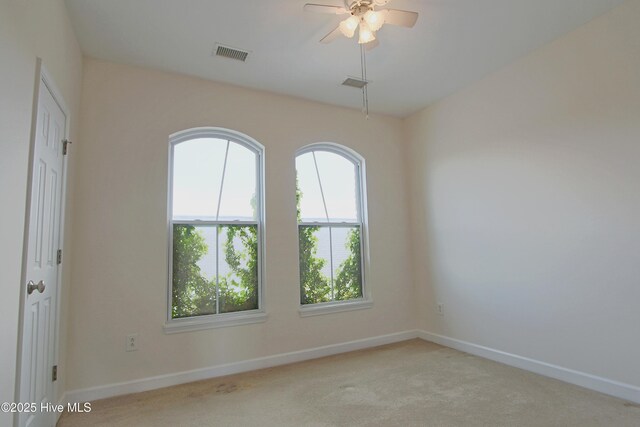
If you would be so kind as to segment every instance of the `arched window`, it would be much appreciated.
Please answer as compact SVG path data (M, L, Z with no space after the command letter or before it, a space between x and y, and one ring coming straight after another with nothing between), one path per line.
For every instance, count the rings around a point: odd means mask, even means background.
M239 318L238 312L259 312L261 308L262 280L262 259L263 187L262 182L263 146L250 138L236 132L215 128L199 128L173 134L170 139L169 210L170 272L169 289L169 327L182 324L175 319L188 319L190 324L201 324L225 318L225 313L236 313L232 318Z
M352 301L363 301L366 295L364 285L365 212L364 187L364 161L357 153L336 144L314 144L299 150L296 155L298 236L299 241L300 295L302 307L316 304L335 305L339 302Z

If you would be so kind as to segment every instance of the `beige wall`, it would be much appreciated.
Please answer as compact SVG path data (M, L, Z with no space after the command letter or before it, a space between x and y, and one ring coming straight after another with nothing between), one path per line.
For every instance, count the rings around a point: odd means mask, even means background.
M421 329L638 386L640 382L638 328L640 324L640 163L640 1L633 0L408 119L405 127L410 144L413 247L418 296L422 308L418 318ZM436 302L445 303L445 316L436 315Z
M194 369L413 329L414 317L411 307L413 288L408 261L406 196L400 120L377 115L366 121L360 112L161 72L87 59L84 64L83 103L81 142L76 148L79 159L77 171L75 215L73 282L70 318L69 362L74 368L69 377L69 389L79 389ZM266 279L265 302L269 320L265 323L167 335L163 331L167 302L167 243L166 218L168 136L176 131L201 126L214 126L237 130L254 138L266 147ZM373 294L374 308L305 318L299 316L294 154L296 149L312 142L336 142L352 148L366 158L370 232L371 272L368 282ZM125 335L138 332L140 351L125 353Z
M14 401L15 371L17 348L21 277L21 270L29 147L36 66L36 57L40 57L59 88L70 110L72 120L71 137L75 139L80 96L82 65L81 52L72 31L62 0L42 0L22 1L0 0L0 141L2 153L0 157L0 182L2 206L0 210L0 294L0 317L1 321L0 336L2 347L0 354L0 401ZM66 317L62 317L61 353L59 362L61 373L65 370ZM70 254L70 241L71 221L68 215L65 251ZM67 293L70 269L66 269L61 294ZM0 413L0 425L10 425L10 415ZM64 375L60 376L59 388L64 391ZM73 175L73 154L71 156L69 173ZM73 192L70 184L68 206L70 205Z

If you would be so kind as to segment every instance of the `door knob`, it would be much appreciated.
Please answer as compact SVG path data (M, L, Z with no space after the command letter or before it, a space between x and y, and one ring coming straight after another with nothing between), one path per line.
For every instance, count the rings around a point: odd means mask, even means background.
M37 283L39 284L36 284L32 281L30 280L27 285L27 291L28 295L30 295L36 290L40 293L44 292L46 286L42 280Z

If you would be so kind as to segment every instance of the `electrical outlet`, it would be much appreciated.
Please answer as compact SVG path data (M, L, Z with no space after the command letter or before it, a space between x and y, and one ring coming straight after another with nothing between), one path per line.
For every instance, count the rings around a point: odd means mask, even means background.
M437 313L442 316L444 316L444 304L440 302L438 302L437 305Z
M128 352L133 351L137 351L138 349L138 334L131 334L126 336L126 343L125 350Z

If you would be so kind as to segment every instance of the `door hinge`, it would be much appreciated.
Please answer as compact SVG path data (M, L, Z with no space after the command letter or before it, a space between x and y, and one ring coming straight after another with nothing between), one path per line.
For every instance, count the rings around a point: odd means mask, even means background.
M52 381L57 381L58 367L57 365L54 365L52 369Z
M63 146L63 155L67 155L68 149L68 144L71 144L72 142L66 139L65 138L62 142Z
M62 263L62 249L58 249L57 254L57 263L58 265Z

